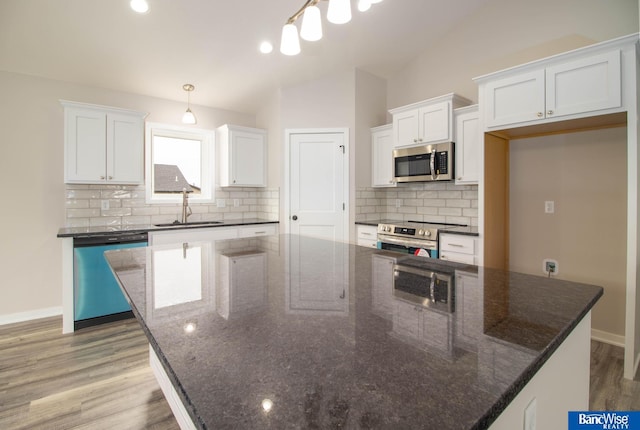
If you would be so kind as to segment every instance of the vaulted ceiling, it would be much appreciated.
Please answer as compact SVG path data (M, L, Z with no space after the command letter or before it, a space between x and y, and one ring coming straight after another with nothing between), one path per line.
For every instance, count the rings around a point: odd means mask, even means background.
M452 2L433 0L385 0L365 12L357 12L356 1L352 0L353 20L345 25L329 24L323 15L324 38L317 42L302 42L302 53L294 57L283 56L279 51L281 29L286 20L303 5L304 0L149 0L150 10L145 14L136 14L129 7L129 0L1 0L0 5L0 70L37 76L85 85L180 101L187 99L181 85L192 82L196 88L191 97L192 104L223 108L250 113L259 107L265 97L279 87L285 87L339 70L356 67L382 77L390 77L463 18L472 13L489 0L459 0ZM257 48L262 40L270 40L276 48L271 54L261 54ZM325 15L328 3L322 0L318 6Z

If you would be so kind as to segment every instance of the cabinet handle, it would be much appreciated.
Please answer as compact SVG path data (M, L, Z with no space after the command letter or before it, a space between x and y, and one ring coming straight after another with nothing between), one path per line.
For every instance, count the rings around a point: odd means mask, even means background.
M553 115L554 111L553 113L553 110L548 110L547 113L547 115Z
M464 247L463 245L452 243L447 243L447 245L455 247L460 247L460 248Z
M415 143L417 143L418 140L414 138L413 141Z
M266 231L258 231L253 233L256 235L263 234L266 234Z
M367 232L362 232L360 233L364 236L371 236L371 233Z
M100 179L103 180L105 179L105 176L100 176Z
M541 118L543 115L543 113L542 112L538 112L537 115L537 117Z
M236 180L234 178L233 183L236 183Z
M458 177L455 179L459 180L462 180L462 177Z
M108 179L111 180L114 178L112 176L108 176Z

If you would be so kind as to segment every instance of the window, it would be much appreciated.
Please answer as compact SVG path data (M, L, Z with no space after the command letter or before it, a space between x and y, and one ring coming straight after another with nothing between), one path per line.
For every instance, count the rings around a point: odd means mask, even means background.
M146 147L146 203L180 203L182 199L182 193L185 189L189 195L189 200L195 203L210 203L214 201L214 153L215 131L179 127L170 125L147 123L145 143Z

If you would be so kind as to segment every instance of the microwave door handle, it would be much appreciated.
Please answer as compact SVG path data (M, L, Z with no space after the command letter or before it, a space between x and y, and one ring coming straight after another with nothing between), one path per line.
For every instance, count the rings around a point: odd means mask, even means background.
M435 180L435 161L436 151L434 148L431 152L430 161L430 171L432 180Z

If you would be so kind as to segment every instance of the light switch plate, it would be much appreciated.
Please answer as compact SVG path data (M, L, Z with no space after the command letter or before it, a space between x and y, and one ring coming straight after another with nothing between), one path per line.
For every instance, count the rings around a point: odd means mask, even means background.
M218 208L222 208L226 207L226 203L224 199L217 199L216 202L216 204Z
M554 201L545 201L545 213L549 214L553 214L555 211L555 206Z
M109 200L102 200L101 203L101 210L109 210L110 206L109 204Z

